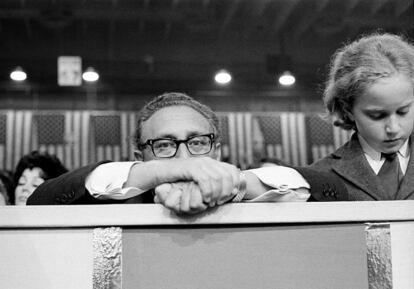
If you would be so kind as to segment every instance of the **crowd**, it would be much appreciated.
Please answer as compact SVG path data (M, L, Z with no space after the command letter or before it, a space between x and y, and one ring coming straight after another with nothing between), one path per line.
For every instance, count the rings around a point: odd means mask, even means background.
M350 141L328 156L306 167L292 167L278 159L263 159L260 167L242 171L232 164L221 161L220 144L221 137L217 115L208 107L183 93L166 93L156 97L140 110L134 140L134 154L137 161L109 162L100 162L68 172L64 166L55 156L35 151L23 157L17 165L13 177L8 171L0 174L1 203L20 205L136 203L159 203L176 213L193 214L230 202L284 202L376 200L393 200L414 199L414 163L410 159L413 148L411 137L414 125L414 46L400 36L378 33L363 37L339 49L333 56L324 93L324 102L328 113L326 117L332 119L333 124L354 132Z

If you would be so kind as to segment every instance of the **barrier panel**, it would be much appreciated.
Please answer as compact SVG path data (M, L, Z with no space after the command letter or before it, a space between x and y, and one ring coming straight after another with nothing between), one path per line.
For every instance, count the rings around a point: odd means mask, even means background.
M307 203L248 203L228 204L195 216L177 216L160 205L152 204L107 205L95 206L38 206L16 207L9 206L0 208L0 288L40 288L44 289L67 288L158 288L247 288L331 289L368 288L414 288L414 205L414 201L380 201L375 202Z

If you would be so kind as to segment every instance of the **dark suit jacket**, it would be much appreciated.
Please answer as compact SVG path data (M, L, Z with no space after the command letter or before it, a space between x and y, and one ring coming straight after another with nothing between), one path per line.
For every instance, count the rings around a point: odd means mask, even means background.
M325 172L333 172L342 178L348 190L351 200L365 201L382 200L397 200L414 199L414 172L413 145L410 146L411 155L407 170L401 183L400 188L396 195L389 195L383 188L379 180L366 159L356 133L352 136L351 140L330 155L312 164L311 167ZM410 143L412 144L413 136L411 136Z
M107 200L105 201L96 199L90 195L85 186L85 180L89 173L93 171L97 166L106 162L102 162L91 165L69 172L58 177L47 181L40 185L29 198L27 202L28 205L48 205L71 204L98 204L121 203L153 203L153 195L151 191L144 193L138 200L133 198L125 201ZM319 172L309 168L295 168L301 173L311 186L311 197L308 201L345 201L349 199L345 186L339 177L331 173Z

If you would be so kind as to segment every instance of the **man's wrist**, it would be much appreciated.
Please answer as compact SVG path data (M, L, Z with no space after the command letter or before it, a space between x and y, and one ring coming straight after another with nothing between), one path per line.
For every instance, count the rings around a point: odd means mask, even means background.
M239 181L238 192L236 196L232 199L232 202L241 202L244 198L247 192L247 182L245 173L242 171L240 171L239 174Z

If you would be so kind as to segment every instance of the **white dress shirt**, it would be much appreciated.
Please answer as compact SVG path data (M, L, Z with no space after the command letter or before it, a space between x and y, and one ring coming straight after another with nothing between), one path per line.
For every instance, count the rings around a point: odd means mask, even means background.
M371 147L358 133L358 138L363 151L366 158L369 164L375 173L378 174L382 166L385 161L385 157L381 157L381 152L378 152ZM405 175L410 157L410 152L408 143L409 141L408 139L401 147L397 153L398 158L402 173Z
M280 166L274 166L248 170L253 173L265 184L274 188L251 200L247 202L283 202L306 201L310 196L309 190L310 186L300 173L291 168ZM130 198L144 193L144 191L135 187L123 187L127 179L130 170L133 164L138 162L112 162L99 165L96 169L91 172L86 179L85 186L92 196L99 199L112 199L121 200Z

